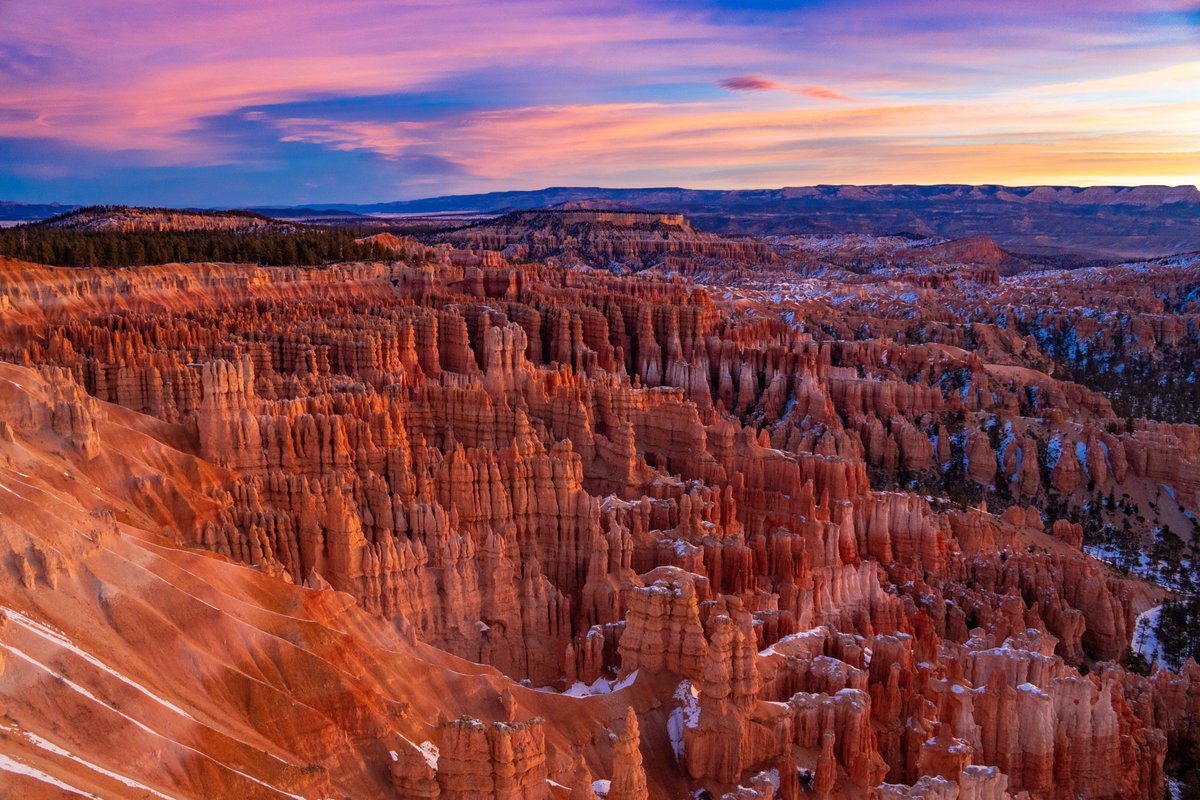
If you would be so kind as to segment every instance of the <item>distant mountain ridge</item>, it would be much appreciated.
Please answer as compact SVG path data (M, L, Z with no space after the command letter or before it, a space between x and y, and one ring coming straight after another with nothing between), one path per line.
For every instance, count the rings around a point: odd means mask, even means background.
M701 190L672 187L621 189L598 187L550 187L538 190L438 196L413 200L368 204L309 204L310 208L348 211L356 213L431 213L461 211L498 211L523 210L594 201L606 206L638 203L648 210L658 210L663 206L688 209L697 205L756 205L773 202L834 201L851 202L927 202L935 200L995 200L1008 203L1040 203L1082 205L1131 205L1146 208L1182 203L1200 206L1200 189L1194 186L1104 186L1082 187L1040 185L1020 187L959 184L927 185L882 184L878 185L822 185L742 190Z
M1007 250L1034 255L1072 254L1097 259L1143 259L1200 249L1200 191L1194 186L1098 187L969 185L825 185L754 190L696 190L673 187L630 189L590 187L552 187L542 190L447 196L380 204L333 205L329 208L360 214L426 214L456 212L495 213L542 208L594 208L668 211L687 214L697 228L723 234L772 235L853 233L887 235L901 232L952 239L989 236Z
M1097 259L1145 259L1200 249L1200 191L1194 186L1099 186L905 185L825 185L743 190L701 190L670 187L619 189L596 187L551 187L539 190L444 196L374 204L310 203L294 207L260 206L249 209L292 219L323 214L344 215L500 214L515 211L553 208L657 211L686 214L697 228L717 233L743 235L864 234L879 236L899 233L954 239L988 236L1008 251L1034 255L1072 254ZM0 220L43 219L77 206L0 204Z
M0 220L9 221L34 221L44 219L77 209L81 206L76 205L55 203L32 204L9 201L0 201Z

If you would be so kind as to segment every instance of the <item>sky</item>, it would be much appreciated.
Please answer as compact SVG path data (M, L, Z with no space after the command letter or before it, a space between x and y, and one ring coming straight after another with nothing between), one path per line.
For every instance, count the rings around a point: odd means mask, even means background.
M757 188L827 183L1188 184L1200 183L1200 0L814 0L786 3L752 0L531 2L246 0L0 0L0 200L209 206L368 202L550 186Z

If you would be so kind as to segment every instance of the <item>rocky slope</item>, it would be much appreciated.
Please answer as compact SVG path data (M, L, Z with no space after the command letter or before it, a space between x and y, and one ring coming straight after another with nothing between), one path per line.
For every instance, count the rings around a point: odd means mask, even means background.
M540 717L570 702L575 726L619 727L629 705L617 699L565 700L519 687L491 671L421 645L326 585L298 586L200 550L180 548L180 533L220 517L221 505L212 495L231 478L229 472L186 453L191 441L185 429L89 398L65 372L6 366L0 367L0 403L5 421L0 432L0 546L4 567L0 595L0 785L7 796L27 798L414 797L408 786L444 787L441 797L462 797L452 787L495 785L498 797L550 797L551 776L571 780L586 773L578 760L546 761L547 748L573 755L569 724L548 730ZM493 749L460 739L461 732L479 729ZM600 761L609 749L588 746L574 757ZM467 712L490 716L487 724L460 716ZM436 782L420 775L436 764Z
M1036 335L1015 330L996 293L1026 291L1021 283L948 279L939 290L881 275L850 284L764 267L771 280L710 278L693 258L690 272L713 288L652 271L636 276L506 260L489 239L480 253L437 247L388 262L288 268L193 264L110 271L0 262L0 356L18 366L2 368L5 566L0 774L34 798L68 791L106 797L174 796L683 798L687 797L1162 798L1165 764L1197 757L1200 668L1137 674L1124 668L1138 617L1167 593L1081 552L1082 529L1067 512L1095 487L1139 494L1167 484L1184 512L1200 506L1196 426L1119 418L1104 395L1056 378ZM1192 336L1189 289L1151 334ZM1043 288L1040 325L1076 313ZM1153 288L1120 313L1154 316ZM1059 453L1047 475L1038 453Z

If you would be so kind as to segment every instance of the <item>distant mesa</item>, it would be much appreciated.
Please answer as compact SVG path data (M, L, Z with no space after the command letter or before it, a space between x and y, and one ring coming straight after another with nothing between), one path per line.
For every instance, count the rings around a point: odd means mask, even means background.
M550 210L569 211L594 211L598 210L621 211L637 210L631 203L615 200L588 199L577 201L567 201L550 206Z
M143 208L123 206L90 206L69 211L40 222L40 226L70 230L95 232L204 231L248 231L281 233L295 230L295 223L286 223L254 212L237 210L219 211L159 208Z
M562 208L511 212L500 217L441 234L439 241L467 248L501 252L506 257L517 260L538 260L554 258L597 266L612 266L638 270L661 264L672 258L767 263L775 260L775 254L765 242L747 238L723 236L694 229L683 214L638 210L619 210L608 208Z
M518 225L535 227L554 226L561 227L579 225L606 226L616 229L692 229L682 213L642 210L618 207L610 203L610 207L591 207L580 204L573 207L561 207L528 211L515 211L493 220L476 224L475 228L503 225Z

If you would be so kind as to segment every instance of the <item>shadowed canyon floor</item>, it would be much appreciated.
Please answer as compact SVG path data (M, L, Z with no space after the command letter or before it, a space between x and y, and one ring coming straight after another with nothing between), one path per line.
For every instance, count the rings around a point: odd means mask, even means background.
M575 258L619 259L648 269L628 276L558 264L553 242L516 219L462 249L388 239L399 260L308 268L181 263L128 269L61 269L0 259L0 489L0 785L25 798L685 798L912 797L969 800L1164 797L1168 768L1195 761L1200 745L1200 667L1129 669L1138 619L1184 588L1196 553L1161 550L1165 527L1188 535L1200 510L1200 427L1194 426L1200 263L1197 258L1005 277L1009 255L989 244L791 237L746 242L715 237L567 231ZM1129 567L1126 550L1158 555Z

